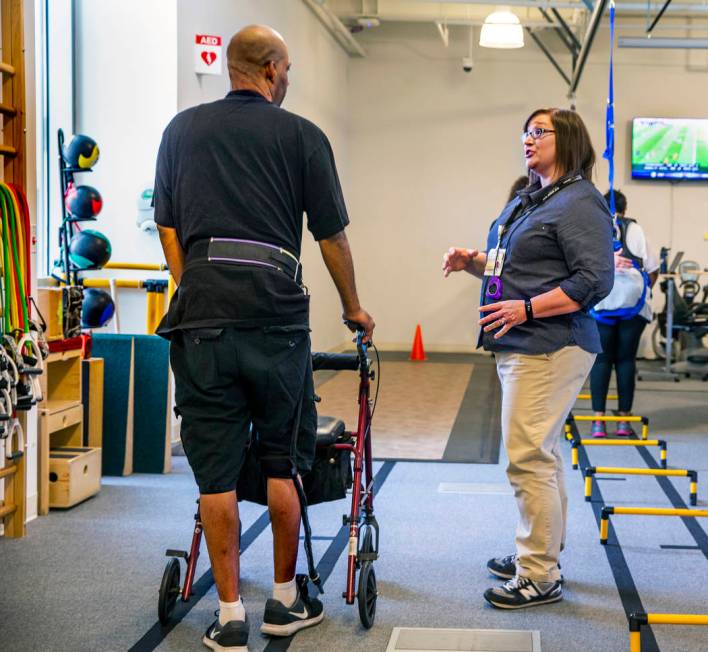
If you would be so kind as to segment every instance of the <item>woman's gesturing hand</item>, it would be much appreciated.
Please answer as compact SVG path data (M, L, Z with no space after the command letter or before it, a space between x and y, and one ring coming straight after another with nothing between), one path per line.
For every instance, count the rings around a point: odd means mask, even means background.
M479 324L484 327L484 332L489 332L496 329L501 329L494 335L494 339L499 339L504 335L513 327L521 324L526 321L526 314L524 300L507 300L498 302L479 307L480 312L489 313L480 320Z
M442 268L444 277L448 277L451 272L465 271L479 253L477 249L456 248L452 247L443 255L443 266Z

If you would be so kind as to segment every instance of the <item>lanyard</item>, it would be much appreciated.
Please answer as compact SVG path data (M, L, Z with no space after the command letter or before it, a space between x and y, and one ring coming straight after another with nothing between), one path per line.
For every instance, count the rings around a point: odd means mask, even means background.
M518 226L526 220L528 216L561 190L569 185L581 180L583 177L579 174L566 178L559 182L548 192L541 198L539 202L533 205L518 217L512 215L504 224L497 226L497 243L495 248L498 253L502 240L508 229L513 228L509 235L509 239Z

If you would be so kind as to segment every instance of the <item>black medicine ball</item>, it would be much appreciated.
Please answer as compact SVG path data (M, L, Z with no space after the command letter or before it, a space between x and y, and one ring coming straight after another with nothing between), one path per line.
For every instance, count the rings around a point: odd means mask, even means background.
M86 229L75 234L70 241L69 250L70 260L76 268L81 270L94 269L100 269L110 260L111 254L111 244L107 237L103 234L94 230Z
M115 307L112 298L108 292L95 288L85 288L81 317L81 325L83 329L99 328L105 326L113 316L115 311Z
M88 220L96 217L102 208L102 198L99 192L91 186L85 185L76 186L72 185L67 188L65 199L65 205L67 210L74 219L79 220Z
M72 139L69 144L64 147L63 157L68 167L84 170L91 169L99 159L100 151L95 141L91 138L85 135L77 134Z

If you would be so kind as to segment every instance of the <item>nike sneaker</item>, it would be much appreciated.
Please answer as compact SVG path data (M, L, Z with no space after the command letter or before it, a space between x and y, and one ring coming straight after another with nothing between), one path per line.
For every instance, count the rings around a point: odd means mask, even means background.
M249 630L248 623L248 618L244 621L230 621L223 625L219 624L218 617L213 624L207 629L202 639L203 644L207 647L217 652L248 652L248 646L247 646Z
M263 634L274 636L290 636L302 629L319 624L324 618L323 604L318 600L310 597L308 591L308 575L297 575L296 580L298 596L293 605L287 607L282 603L272 598L267 600L261 630Z

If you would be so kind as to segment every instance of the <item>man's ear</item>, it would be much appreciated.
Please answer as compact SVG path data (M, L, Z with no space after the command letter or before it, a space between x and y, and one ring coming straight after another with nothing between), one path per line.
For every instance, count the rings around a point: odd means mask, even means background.
M272 83L274 82L277 73L275 63L271 59L265 66L265 76L267 80Z

